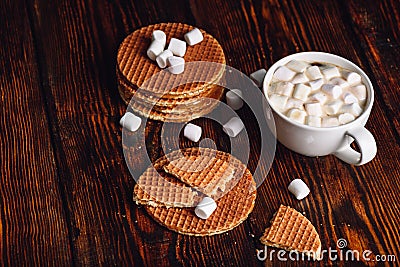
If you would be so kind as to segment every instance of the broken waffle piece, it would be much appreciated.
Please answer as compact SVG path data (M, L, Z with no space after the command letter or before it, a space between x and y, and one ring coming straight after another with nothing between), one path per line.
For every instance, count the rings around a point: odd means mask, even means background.
M260 240L262 244L279 248L289 251L294 251L308 255L311 259L317 260L321 260L321 243L320 238L315 228L308 219L293 208L281 205L278 210L274 215L271 221L271 226L265 229L264 233Z

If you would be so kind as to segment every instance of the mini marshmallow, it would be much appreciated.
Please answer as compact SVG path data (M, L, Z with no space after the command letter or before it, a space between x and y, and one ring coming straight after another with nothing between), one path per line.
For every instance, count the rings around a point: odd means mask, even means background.
M331 96L335 99L337 99L342 93L342 88L340 86L331 84L323 84L321 88L324 92Z
M286 105L288 98L289 97L281 95L273 94L269 97L269 98L271 105L276 109L280 111L286 110L285 109Z
M313 92L314 91L320 89L323 84L324 84L324 80L322 79L316 79L318 80L310 81L309 84Z
M288 110L288 109L295 108L303 110L304 109L303 104L305 103L301 100L294 98L289 98L286 103L285 109Z
M309 79L313 81L314 80L322 79L323 77L323 76L318 66L310 66L312 67L308 67L305 71L305 73Z
M120 120L120 125L132 132L134 132L138 130L141 124L141 118L137 116L130 112L126 112Z
M250 76L251 80L255 83L257 87L262 87L264 78L266 74L267 71L264 69L260 69L250 74Z
M322 115L322 111L321 104L318 102L313 102L311 103L306 103L305 105L305 109L309 115L317 116L321 116Z
M202 129L201 127L191 123L187 123L184 129L184 136L190 140L194 142L198 142L200 140L202 133Z
M356 96L358 100L365 100L367 97L367 91L366 86L361 84L350 88L350 91Z
M309 115L309 116L306 117L306 124L310 126L319 127L321 127L321 117Z
M307 116L307 113L304 111L297 109L292 109L288 111L287 116L291 119L300 123L303 124L306 116Z
M304 199L310 192L310 190L306 184L300 179L295 179L289 184L288 189L298 200Z
M340 73L338 68L334 66L335 67L329 67L322 70L322 73L326 80L330 80L335 77L340 77Z
M340 110L341 112L342 113L349 113L357 117L363 112L363 110L359 105L358 103L354 103L350 104L347 104L342 106Z
M158 55L160 55L164 50L165 44L162 43L162 42L155 40L154 39L151 44L147 51L147 54L150 59L154 61Z
M357 74L359 73L351 72L343 72L343 76L350 85L354 85L360 83L361 83L361 75Z
M329 82L329 84L337 85L341 87L343 89L344 89L350 86L350 84L346 81L343 79L339 77L334 77L336 78L332 78Z
M303 83L305 83L309 81L309 80L305 74L303 73L299 73L295 75L291 82L294 84Z
M338 118L334 117L323 117L322 120L322 124L321 122L322 127L331 127L338 126L339 124Z
M276 82L278 83L274 83L273 86L274 87L272 91L277 94L279 94L287 96L291 96L293 92L294 85L290 82Z
M201 219L208 219L210 215L214 212L217 207L217 205L215 201L212 198L208 197L204 197L196 207L195 210L196 217L197 216Z
M156 61L157 63L160 68L165 68L167 65L167 60L168 58L173 56L172 52L169 50L164 50L161 54L156 57Z
M349 113L343 113L338 116L338 120L340 124L345 124L350 122L354 120L355 118L355 116Z
M293 97L301 100L306 101L308 96L311 91L311 87L307 86L303 84L296 84L295 89L294 87Z
M280 81L290 81L295 75L297 73L284 66L279 66L273 75L274 78Z
M302 61L292 60L286 64L287 67L292 70L299 73L304 72L304 70L310 65L306 62Z
M166 35L163 31L159 30L155 30L154 32L153 30L152 37L152 41L156 40L157 41L163 43L164 48L166 44Z
M322 104L324 104L327 100L328 98L326 94L320 91L319 91L315 93L311 95L310 94L310 99L313 100L315 100Z
M168 50L169 50L176 56L182 57L185 55L186 51L186 42L183 41L175 38L171 38L170 42L168 46Z
M241 119L237 117L232 117L228 122L223 125L223 131L231 137L235 137L243 130L244 126L244 125Z
M167 64L169 67L168 69L170 73L175 74L179 74L183 72L184 70L184 66L185 62L184 58L180 57L172 56L167 58Z
M325 112L329 115L333 115L338 113L343 103L343 102L339 100L335 100L330 102L325 105Z
M185 39L188 45L192 46L199 43L203 40L203 35L199 29L197 28L194 29L188 32L184 35L184 39Z
M227 103L232 109L237 110L241 108L243 106L242 93L239 89L231 89L233 90L229 90L226 94L226 99Z
M358 101L357 97L352 94L353 93L347 92L343 94L343 97L344 103L348 104L357 103Z

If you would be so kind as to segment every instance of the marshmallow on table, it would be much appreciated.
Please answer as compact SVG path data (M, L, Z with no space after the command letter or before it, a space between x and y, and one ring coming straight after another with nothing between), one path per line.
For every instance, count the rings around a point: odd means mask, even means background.
M362 85L357 85L350 88L350 90L358 99L359 100L365 100L367 97L367 91L366 86L361 84Z
M274 78L281 81L290 81L295 75L297 73L284 66L279 66L281 67L278 67L273 75Z
M241 119L237 117L232 117L228 122L223 125L223 131L231 137L235 137L243 130L244 126L244 125Z
M169 67L168 69L170 73L175 74L179 74L183 72L184 70L185 61L184 58L180 57L172 56L167 58L167 64Z
M120 120L120 125L132 132L138 130L141 124L141 118L137 116L130 112L126 112Z
M318 66L310 66L312 67L308 67L305 71L305 73L309 79L313 81L314 80L322 79L323 77L323 76Z
M186 51L186 42L183 41L175 38L171 38L170 42L168 46L168 50L169 50L176 56L182 57L185 55Z
M204 219L208 219L210 215L214 212L217 207L217 205L215 201L212 198L208 197L204 197L196 207L195 209L195 213L199 218Z
M343 79L339 77L334 77L336 78L332 78L329 82L329 84L337 85L341 87L343 89L344 89L350 86L350 84L346 81Z
M202 133L202 129L201 127L191 123L187 123L184 129L184 136L190 140L194 142L198 142L200 140Z
M350 122L354 120L355 118L355 116L349 113L343 113L338 116L338 120L340 124L345 124Z
M310 190L306 184L300 179L295 179L289 184L288 189L298 200L304 199L310 192Z
M307 116L307 113L305 111L297 109L296 110L295 108L288 111L287 116L291 119L300 123L303 124L306 116Z
M340 73L338 68L334 66L335 67L329 67L322 70L322 73L326 80L329 80L335 77L340 77Z
M313 100L320 102L322 104L324 104L327 100L327 95L324 93L320 91L319 91L315 93L311 95L310 94L310 99Z
M357 97L351 93L349 92L347 92L343 94L343 97L344 103L348 104L357 103L358 101Z
M147 54L150 59L154 61L158 55L160 55L164 50L165 44L157 40L154 40L150 45L150 46L147 51Z
M335 99L337 99L342 93L342 88L340 86L331 84L323 84L321 88L324 92L331 96Z
M338 118L334 117L323 117L322 120L322 124L321 122L322 127L331 127L338 126L339 124Z
M310 103L306 103L305 105L305 109L309 115L317 116L321 116L322 115L322 111L321 104L318 102L312 102Z
M292 60L286 64L287 67L292 70L299 73L303 72L309 65L307 62L302 61Z
M303 73L299 73L295 75L291 82L294 84L303 83L305 83L309 81L309 80L305 74Z
M227 103L232 109L237 110L241 108L243 106L242 93L239 89L231 89L233 90L229 90L226 94L226 99Z
M353 104L349 104L343 105L340 109L341 113L349 113L357 117L363 112L363 110L359 105L358 103L351 103Z
M269 98L271 105L278 110L281 111L285 110L286 105L288 98L287 96L275 94L272 94Z
M159 67L161 68L165 68L167 65L167 59L172 56L173 56L172 52L169 50L164 50L161 54L156 57L156 61Z
M304 109L303 105L304 103L303 101L295 98L289 98L286 103L285 109L297 108L298 109Z
M338 113L343 103L343 102L339 100L335 100L330 102L325 105L325 112L329 115L334 115Z
M316 79L318 80L310 81L309 84L313 92L314 91L320 89L323 84L324 84L324 80L322 79Z
M279 94L287 96L291 96L293 91L294 85L290 82L279 82L275 83L271 86L273 87L271 91L277 94Z
M257 87L261 87L263 83L263 81L267 71L264 69L260 69L250 74L250 76L251 80L255 83Z
M194 29L188 32L184 35L184 39L185 39L188 45L192 46L199 43L203 40L203 35L199 29L197 28Z
M311 87L307 86L303 84L296 84L293 93L293 97L301 100L306 101L310 92L311 92Z
M321 127L321 117L317 116L310 115L306 117L306 124L310 126L319 127Z
M154 41L155 40L160 42L163 43L164 48L166 44L166 35L163 31L159 30L155 30L154 32L153 30L152 37L152 41Z
M359 73L351 72L345 72L344 71L343 76L350 85L354 85L360 83L361 83L361 75L357 74Z

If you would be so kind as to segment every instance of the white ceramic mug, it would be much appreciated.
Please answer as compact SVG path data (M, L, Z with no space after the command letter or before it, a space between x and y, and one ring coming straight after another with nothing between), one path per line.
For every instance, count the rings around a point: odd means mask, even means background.
M368 119L373 105L374 97L374 93L372 84L367 75L356 65L348 60L333 54L318 52L303 52L290 55L276 62L268 71L264 79L263 86L263 91L272 110L275 121L277 139L286 147L298 153L308 156L322 156L332 154L347 163L357 165L361 165L370 161L375 157L377 150L375 139L371 133L364 127ZM333 64L360 74L367 89L367 100L362 114L352 122L338 126L326 128L313 127L299 123L290 119L283 114L274 109L269 102L268 91L272 77L276 69L294 59L297 60L311 62L328 63ZM360 152L353 149L350 145L354 140L357 144Z

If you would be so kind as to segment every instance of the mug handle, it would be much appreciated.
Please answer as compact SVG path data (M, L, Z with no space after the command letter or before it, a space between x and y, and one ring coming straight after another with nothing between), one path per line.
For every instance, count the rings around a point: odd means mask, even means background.
M357 144L361 152L358 152L352 148L351 149L350 143L333 153L336 157L347 163L352 164L357 166L365 164L372 160L375 156L377 152L376 142L372 134L366 128L362 127L363 128L351 129L346 132L346 136L352 137Z

